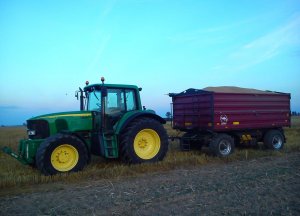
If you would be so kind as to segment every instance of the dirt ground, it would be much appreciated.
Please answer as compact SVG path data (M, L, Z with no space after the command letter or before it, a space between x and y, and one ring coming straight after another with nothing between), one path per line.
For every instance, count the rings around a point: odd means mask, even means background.
M25 193L10 195L1 195L0 200L0 215L300 215L300 152L287 154L283 157L268 157L247 161L241 161L223 164L211 164L203 166L180 169L159 173L145 174L135 177L110 180L100 180L96 181L90 180L76 184L52 184L40 185L29 190Z

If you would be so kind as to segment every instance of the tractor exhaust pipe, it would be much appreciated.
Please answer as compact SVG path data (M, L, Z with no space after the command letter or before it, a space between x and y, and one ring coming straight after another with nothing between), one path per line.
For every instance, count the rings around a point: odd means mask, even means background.
M83 111L84 109L84 103L83 98L84 100L83 91L81 88L79 88L80 92L80 110Z

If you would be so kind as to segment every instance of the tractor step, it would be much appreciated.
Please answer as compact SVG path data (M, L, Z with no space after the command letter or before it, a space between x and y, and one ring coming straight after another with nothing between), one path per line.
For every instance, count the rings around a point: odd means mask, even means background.
M104 136L104 149L105 157L108 158L118 158L118 149L116 136L113 133L113 135L105 133Z

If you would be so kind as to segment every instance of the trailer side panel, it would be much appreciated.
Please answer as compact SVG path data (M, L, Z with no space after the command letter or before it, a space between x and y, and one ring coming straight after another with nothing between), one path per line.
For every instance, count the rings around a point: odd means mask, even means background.
M189 89L179 94L173 95L173 128L185 131L190 130L207 130L219 132L233 130L241 130L288 127L291 125L290 108L290 94L273 92L267 93L228 93L216 92L192 89Z
M173 127L177 129L184 130L190 130L195 129L204 130L208 130L212 128L213 118L214 117L213 110L214 105L213 104L213 95L209 92L199 92L199 94L185 94L173 97Z
M288 94L277 93L269 94L243 94L221 93L214 93L214 121L213 123L215 132L216 131L237 130L248 129L277 128L278 127L289 127L291 123L290 116L290 95Z

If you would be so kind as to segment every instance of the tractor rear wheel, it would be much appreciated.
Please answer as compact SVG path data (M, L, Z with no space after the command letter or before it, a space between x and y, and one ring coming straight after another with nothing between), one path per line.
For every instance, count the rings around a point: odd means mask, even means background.
M82 170L85 165L87 164L88 160L88 153L87 149L82 141L76 137L71 135L65 134L58 134L45 140L40 146L37 151L36 158L36 166L43 174L48 175L53 175L60 172L67 172L78 171Z
M135 120L134 119L121 135L120 151L121 155L121 159L126 162L131 163L154 162L162 160L165 156L167 152L168 148L168 139L167 134L162 124L155 120L150 118L139 118Z

